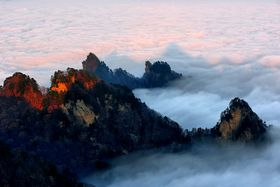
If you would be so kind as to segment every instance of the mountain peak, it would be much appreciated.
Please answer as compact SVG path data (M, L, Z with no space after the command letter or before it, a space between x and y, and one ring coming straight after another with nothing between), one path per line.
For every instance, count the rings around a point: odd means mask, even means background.
M167 84L168 82L180 79L182 76L182 74L180 74L172 70L170 66L167 62L161 61L157 61L152 64L151 62L147 61L146 60L145 67L145 72L142 78L142 82L144 83L145 87L149 88L154 87L160 87Z
M166 62L160 61L158 61L152 64L151 62L147 61L146 60L145 67L145 71L146 73L150 72L164 74L171 74L172 72L170 65Z
M101 63L99 59L95 54L90 52L85 61L82 62L83 68L83 69L88 71L91 72L95 72L97 68L100 64Z
M232 99L229 104L229 108L233 109L235 108L239 108L247 110L252 110L247 102L237 97L233 99Z
M66 92L70 89L73 84L78 83L84 87L85 89L89 89L93 88L96 83L99 80L95 77L91 76L86 72L82 70L77 70L73 68L68 68L67 71L56 71L52 77L51 80L51 86L50 90L53 91L60 93L65 92Z
M252 111L252 110L247 102L239 98L235 98L230 101L229 106L226 110L221 113L221 117L219 122L218 123L215 128L219 131L218 132L223 139L234 140L249 141L258 139L263 135L266 130L267 127L264 122L260 119L256 113Z
M19 97L23 98L33 107L41 110L43 108L42 103L43 97L38 85L36 81L23 73L17 72L12 75L12 76L7 78L4 82L3 86L0 92L0 95L5 96Z

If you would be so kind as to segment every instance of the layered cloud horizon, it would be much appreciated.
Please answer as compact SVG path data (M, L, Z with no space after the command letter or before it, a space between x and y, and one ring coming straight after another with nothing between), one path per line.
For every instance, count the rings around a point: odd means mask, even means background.
M186 59L182 52L195 59L202 58L211 65L227 63L240 64L251 62L273 69L279 69L280 49L279 39L280 33L280 5L279 0L270 0L266 1L252 0L240 1L205 0L193 1L176 0L171 3L169 0L153 1L106 0L101 2L96 0L69 1L39 0L0 0L0 85L7 76L17 71L24 72L35 78L42 86L48 86L50 76L58 69L65 69L69 67L80 68L81 62L89 52L93 52L112 67L121 67L137 75L141 75L143 71L143 65L146 60L161 60L168 61L173 67L178 64L197 63L194 59Z

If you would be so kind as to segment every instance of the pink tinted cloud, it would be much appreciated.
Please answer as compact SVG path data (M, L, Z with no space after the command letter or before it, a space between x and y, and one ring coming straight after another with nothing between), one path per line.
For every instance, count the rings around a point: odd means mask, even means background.
M266 56L262 57L259 61L260 64L266 67L273 68L280 68L280 55L269 55L271 56Z

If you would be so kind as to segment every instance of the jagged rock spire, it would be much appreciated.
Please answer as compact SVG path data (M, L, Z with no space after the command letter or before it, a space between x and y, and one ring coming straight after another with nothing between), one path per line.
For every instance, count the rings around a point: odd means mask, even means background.
M97 68L100 64L101 63L99 59L95 54L91 53L88 54L90 55L88 55L86 60L82 62L83 68L85 70L89 72L95 72Z
M226 109L226 110L221 113L220 121L218 123L215 127L220 137L224 139L230 140L234 140L249 141L258 139L262 137L262 136L266 131L267 127L264 122L260 119L256 113L252 111L250 107L247 102L239 98L235 98L230 101L229 108Z

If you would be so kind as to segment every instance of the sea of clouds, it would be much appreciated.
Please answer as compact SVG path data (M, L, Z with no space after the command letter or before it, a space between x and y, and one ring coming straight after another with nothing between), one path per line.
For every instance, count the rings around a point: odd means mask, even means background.
M0 0L0 84L8 76L17 71L21 71L35 78L41 85L48 86L50 77L57 69L64 69L68 67L81 68L81 62L89 52L93 52L114 67L122 66L138 75L142 73L138 66L143 66L145 60L153 60L163 56L164 52L169 52L169 57L185 62L182 58L170 52L170 45L178 45L183 51L188 53L192 56L200 56L206 58L209 63L219 63L221 58L238 64L257 57L266 66L279 67L280 8L279 0L270 0L266 1L256 0L237 1L207 0L177 0L173 1L167 0L156 0L152 1L144 0L106 0L102 1L94 0L83 0L79 1L71 0ZM170 58L162 58L166 61Z
M280 107L280 88L278 84L279 80L279 69L265 66L256 59L238 64L225 61L215 64L208 63L206 59L191 57L184 53L186 61L182 64L173 59L174 67L181 67L176 70L184 74L184 79L171 83L167 88L145 89L134 90L135 95L145 102L148 106L178 122L184 128L190 129L200 127L213 127L219 119L221 112L227 107L230 100L237 96L246 100L257 114L269 124L273 124L274 127L268 132L273 141L265 146L239 145L234 144L226 145L197 145L191 149L181 153L163 153L159 151L152 151L148 153L142 152L127 156L122 157L112 161L113 166L110 170L94 174L84 178L84 181L95 184L99 187L108 187L143 186L152 187L156 186L165 187L183 187L187 186L198 187L208 187L212 186L223 187L234 187L238 186L257 187L267 186L276 187L280 185L279 179L280 171L280 153L279 149L280 137L280 119L279 115ZM179 51L178 47L173 45L171 48L175 48Z
M144 186L149 187L159 186L160 187L184 187L188 186L197 187L234 187L238 186L255 187L261 187L266 186L275 187L279 187L280 162L279 158L280 154L279 148L279 135L274 135L280 131L278 130L270 136L274 136L274 143L268 146L260 147L256 147L233 144L229 146L205 145L200 145L181 153L161 153L157 152L141 153L137 153L127 156L122 157L112 161L113 168L107 171L95 174L84 179L83 181L94 184L98 187L124 187L129 186L140 187Z
M256 59L238 64L222 60L219 64L211 64L205 59L191 57L185 54L185 62L176 64L176 59L173 66L178 68L176 70L184 75L183 79L172 83L167 88L145 89L134 90L135 95L152 108L180 123L184 128L205 127L213 127L219 119L220 113L225 109L232 98L239 97L246 100L255 112L259 114L267 123L276 125L280 124L278 111L280 111L280 85L277 84L280 80L278 68L273 68L264 66ZM178 47L173 46L178 52ZM181 51L181 56L183 55Z
M112 169L86 178L85 180L100 187L143 187L181 187L190 186L194 187L217 186L225 187L246 186L250 187L261 186L279 187L280 169L279 135L280 119L280 75L280 0L270 0L266 1L252 0L239 1L203 0L190 1L180 0L175 1L161 0L152 1L106 0L101 2L96 0L67 1L21 0L0 0L0 82L16 71L21 71L35 78L42 86L48 86L51 74L58 69L64 70L68 67L81 68L81 62L90 51L95 53L111 67L121 67L138 76L143 74L145 60L163 60L168 62L172 68L184 75L183 79L172 83L165 88L133 90L136 95L151 108L176 121L184 128L190 129L196 127L213 127L219 119L221 112L227 107L230 100L235 97L240 97L246 100L257 114L269 124L273 124L277 128L272 132L273 144L260 148L256 148L239 145L220 147L204 145L182 153L138 153L114 160Z

